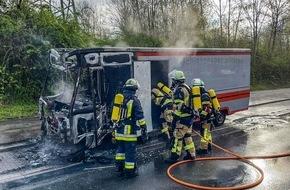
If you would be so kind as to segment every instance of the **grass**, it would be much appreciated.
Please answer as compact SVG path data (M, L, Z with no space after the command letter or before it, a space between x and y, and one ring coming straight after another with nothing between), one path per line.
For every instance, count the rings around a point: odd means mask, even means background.
M251 91L266 90L273 90L283 88L289 88L290 86L290 80L289 82L279 83L275 83L259 82L255 83L255 85L252 85L251 83Z
M3 105L0 101L0 121L16 118L23 118L37 116L38 112L38 106L35 104L29 104L7 105Z

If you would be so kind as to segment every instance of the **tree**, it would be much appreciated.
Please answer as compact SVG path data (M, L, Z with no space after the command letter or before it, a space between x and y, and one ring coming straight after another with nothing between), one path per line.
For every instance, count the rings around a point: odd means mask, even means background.
M261 32L262 27L266 17L265 1L261 0L250 0L246 2L243 0L241 0L241 4L243 8L243 10L246 16L246 20L247 19L250 26L249 26L251 30L251 36L253 55L253 63L255 63L256 62L257 50L259 42L259 35Z
M269 10L270 24L271 31L270 34L269 44L268 48L269 50L269 54L270 54L275 51L277 41L277 37L278 33L283 34L283 32L285 21L288 17L289 11L288 13L289 7L289 1L287 0L268 0L267 2L267 6Z
M198 27L201 23L205 23L200 8L203 8L202 3L204 1L184 0L169 1L167 0L134 0L130 1L122 0L111 0L111 7L114 7L113 11L114 15L114 21L122 34L135 33L143 33L149 36L154 37L163 41L165 46L176 46L191 47L201 45L200 36L202 27Z

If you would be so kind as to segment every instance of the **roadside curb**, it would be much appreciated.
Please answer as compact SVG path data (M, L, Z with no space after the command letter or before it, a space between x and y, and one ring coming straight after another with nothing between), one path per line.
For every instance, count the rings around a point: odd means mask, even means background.
M249 107L252 107L264 105L268 104L281 102L285 101L289 101L290 99L290 98L285 98L287 99L283 99L272 101L262 102L260 103L250 104Z

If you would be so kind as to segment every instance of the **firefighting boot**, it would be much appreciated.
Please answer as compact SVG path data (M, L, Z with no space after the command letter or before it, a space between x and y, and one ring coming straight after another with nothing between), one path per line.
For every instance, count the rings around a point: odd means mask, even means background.
M125 175L124 174L124 166L117 166L115 172L117 177Z
M212 146L211 143L208 143L208 151L210 152L212 150Z
M179 161L179 155L176 153L171 153L171 155L167 160L166 158L165 162L171 164L175 163Z
M174 137L173 137L168 141L170 142L166 143L166 147L169 149L173 149L172 148L174 145Z
M131 178L135 177L139 175L138 172L137 168L136 168L132 170L126 170L125 173L125 177L127 178Z
M204 154L208 154L210 152L206 149L197 149L196 152L196 154L200 155Z
M186 157L185 155L183 158L183 160L195 160L195 156L191 156L191 154L187 151Z

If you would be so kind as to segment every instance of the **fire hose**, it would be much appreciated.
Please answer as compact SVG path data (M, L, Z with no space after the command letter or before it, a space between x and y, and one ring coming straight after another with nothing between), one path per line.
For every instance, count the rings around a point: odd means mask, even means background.
M223 148L209 141L206 141L209 143L219 149L233 156L225 157L216 157L198 158L194 160L187 160L181 161L171 165L167 170L167 174L170 179L179 184L188 187L197 189L214 190L237 190L251 188L258 185L263 181L264 177L264 173L261 168L260 168L256 165L247 159L265 159L274 158L285 157L290 156L290 153L279 154L263 156L241 156ZM233 187L215 187L203 186L191 183L186 182L179 179L178 179L171 174L171 170L176 167L189 162L205 161L209 161L210 160L238 160L250 165L256 169L261 174L259 178L255 181L249 184L242 185ZM200 137L203 138L199 133L194 130L193 131L194 133Z

